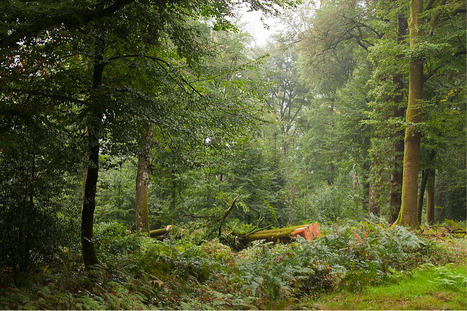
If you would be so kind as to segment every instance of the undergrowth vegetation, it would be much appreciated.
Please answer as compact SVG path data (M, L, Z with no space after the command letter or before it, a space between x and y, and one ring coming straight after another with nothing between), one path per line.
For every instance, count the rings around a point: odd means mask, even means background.
M432 265L439 266L459 259L460 255L434 241L425 239L402 227L392 227L374 222L351 223L347 222L323 228L324 236L311 242L299 239L289 244L269 243L258 241L238 252L217 240L200 242L200 237L196 233L184 234L175 232L170 238L160 241L131 232L120 223L100 224L97 229L96 240L101 260L100 266L90 272L83 271L77 250L63 249L62 265L44 270L37 274L26 278L19 285L7 280L0 297L0 309L223 309L262 309L285 308L305 297L316 297L322 293L344 289L355 292L371 285L382 284L394 276L421 266ZM455 285L459 282L444 279Z
M438 267L431 264L425 264L411 271L394 275L387 284L365 288L361 293L350 293L345 291L323 295L317 300L300 301L299 304L293 306L292 309L335 310L401 310L405 309L414 310L467 310L467 269L465 262L457 264L449 264L444 266Z

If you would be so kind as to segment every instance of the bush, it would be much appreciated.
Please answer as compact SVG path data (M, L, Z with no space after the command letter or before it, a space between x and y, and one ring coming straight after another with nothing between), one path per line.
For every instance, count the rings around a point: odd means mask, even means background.
M78 232L71 227L74 217L70 217L71 213L67 204L59 204L59 201L64 201L64 186L67 182L63 175L63 171L49 167L48 159L28 151L14 150L2 150L0 158L0 279L7 278L12 275L16 278L15 283L19 280L18 275L29 272L57 261L60 254L59 248L68 245L69 238Z

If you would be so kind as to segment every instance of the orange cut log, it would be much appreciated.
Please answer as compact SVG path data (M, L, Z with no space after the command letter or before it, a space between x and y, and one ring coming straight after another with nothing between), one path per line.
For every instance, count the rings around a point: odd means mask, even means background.
M320 228L318 223L312 223L305 227L300 228L295 230L290 233L291 236L301 236L307 240L307 241L311 241L316 237L320 237L321 233Z
M238 247L245 247L253 241L258 240L263 240L271 242L276 242L289 243L293 241L295 236L301 236L308 241L310 241L317 237L321 236L320 228L318 223L311 223L313 224L288 227L276 229L266 230L260 231L243 236L236 236L238 243Z

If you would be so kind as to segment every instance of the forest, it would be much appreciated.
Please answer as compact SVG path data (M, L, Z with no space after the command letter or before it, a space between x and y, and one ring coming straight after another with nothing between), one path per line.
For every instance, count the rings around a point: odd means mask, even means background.
M466 4L464 0L172 0L1 0L0 13L0 309L204 309L467 309L467 229ZM280 27L264 44L256 44L242 17L256 11L265 29L273 21Z

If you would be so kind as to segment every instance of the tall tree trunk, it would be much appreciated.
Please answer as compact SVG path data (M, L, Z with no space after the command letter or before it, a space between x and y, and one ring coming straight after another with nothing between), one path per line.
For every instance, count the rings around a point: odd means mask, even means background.
M403 137L401 140L397 140L394 145L393 170L391 176L390 204L390 221L394 223L397 219L400 211L401 203L401 191L403 179L403 173L402 169L403 165L404 143ZM399 133L395 134L399 136Z
M409 65L409 97L406 118L407 124L405 132L405 140L403 170L402 199L400 212L396 224L415 228L419 225L418 220L417 197L420 154L420 133L416 128L416 124L421 121L421 101L423 97L423 61L419 58L412 56ZM416 48L420 39L421 33L420 29L421 23L419 16L422 11L422 0L411 0L411 7L409 27L410 35L410 45L412 49Z
M140 146L140 151L138 157L138 166L136 180L136 196L135 201L136 223L136 230L149 232L149 218L148 195L149 173L149 166L151 159L151 150L152 130L152 126L150 126L145 137L143 139Z
M422 171L422 180L420 185L420 189L418 197L418 223L421 224L423 209L424 196L426 188L428 177L428 169L427 171L426 169Z
M85 197L85 188L87 177L87 171L88 173L87 167L83 170L82 185L82 203L81 210L83 210L84 199ZM87 153L85 157L87 163L88 160L88 156Z
M93 232L94 212L96 204L96 196L98 175L99 159L99 128L90 127L88 139L88 149L89 157L88 162L87 175L84 192L84 196L82 212L82 218L81 237L83 258L86 269L90 269L93 266L99 263L96 254L93 240Z
M431 168L428 172L427 193L427 207L426 218L427 222L430 226L434 224L434 208L435 204L434 200L435 200L434 194L435 188L435 170Z
M401 191L403 179L403 171L404 137L404 132L400 130L396 130L396 140L393 149L394 154L393 159L393 170L391 176L390 207L390 222L396 222L400 210L401 202ZM394 102L396 106L394 110L394 118L403 118L405 114L406 108L401 106L404 97L403 94L404 84L402 74L394 74L393 81L396 86L396 92L397 94L394 99ZM408 25L406 18L401 14L398 18L398 36L397 40L400 45L406 37ZM397 55L398 59L403 57L403 55Z
M101 127L101 121L103 116L102 109L97 102L95 93L98 92L98 88L102 85L102 78L105 65L103 61L104 43L102 39L98 39L96 43L95 53L93 67L93 97L92 95L88 113L88 149L87 151L88 157L86 183L84 189L82 212L81 239L82 247L82 253L84 262L86 269L90 269L99 263L97 257L93 240L93 232L94 212L96 205L96 197L99 163L99 152L100 146L99 142Z

